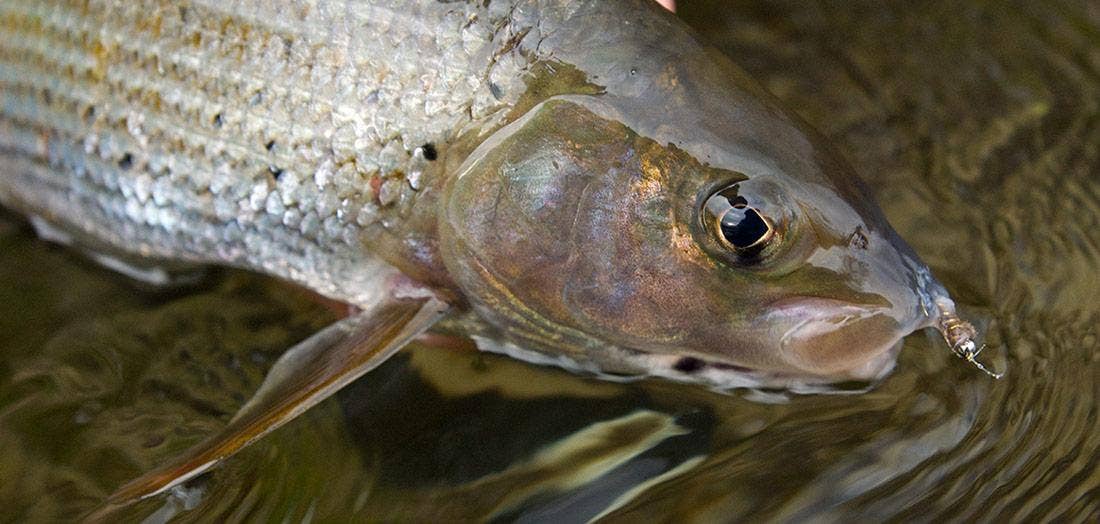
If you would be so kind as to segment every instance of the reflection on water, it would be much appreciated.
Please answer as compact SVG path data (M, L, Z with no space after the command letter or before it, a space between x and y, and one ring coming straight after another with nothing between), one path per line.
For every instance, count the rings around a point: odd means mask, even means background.
M989 334L991 363L1010 375L995 382L960 362L933 336L910 336L895 372L868 394L790 397L743 392L727 396L662 381L610 384L459 349L416 347L188 487L131 508L128 518L199 520L483 519L557 521L673 515L709 520L896 518L1096 521L1100 516L1100 438L1098 434L1100 277L1100 10L1093 2L897 3L793 0L706 5L680 2L685 17L833 140L869 180L891 220ZM185 448L229 419L279 352L331 320L328 312L277 284L233 272L217 272L191 288L147 290L33 238L20 221L0 216L0 501L4 520L37 521L79 517L124 481Z

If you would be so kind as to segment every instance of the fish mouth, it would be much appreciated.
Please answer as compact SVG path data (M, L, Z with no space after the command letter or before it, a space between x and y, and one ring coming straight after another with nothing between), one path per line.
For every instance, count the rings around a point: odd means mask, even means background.
M786 363L801 372L813 375L862 380L878 378L891 368L903 337L922 326L918 315L899 319L897 311L889 307L860 305L828 298L799 296L781 299L770 304L766 319L776 330L779 337L779 354Z

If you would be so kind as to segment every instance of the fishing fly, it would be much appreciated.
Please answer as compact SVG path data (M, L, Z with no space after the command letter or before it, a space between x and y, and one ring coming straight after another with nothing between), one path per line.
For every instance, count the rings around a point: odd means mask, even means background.
M945 341L956 355L965 360L996 380L1004 376L1004 372L998 373L990 370L977 360L978 355L986 348L985 344L978 346L974 340L977 336L977 330L971 323L961 319L953 312L940 305L940 318L937 328L941 333Z

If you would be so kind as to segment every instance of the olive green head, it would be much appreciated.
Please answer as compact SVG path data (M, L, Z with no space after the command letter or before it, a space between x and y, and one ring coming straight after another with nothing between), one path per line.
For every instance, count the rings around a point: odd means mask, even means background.
M738 169L716 167L672 143L660 143L629 128L613 107L592 96L557 96L538 105L484 142L446 186L440 223L445 264L481 317L494 327L497 347L611 374L656 375L726 387L747 384L786 384L876 377L890 367L900 338L929 323L930 294L939 290L924 267L890 228L846 165L814 146L802 159L769 159L767 151L746 159ZM783 171L782 166L814 164L813 176ZM778 154L796 155L791 148L777 148Z

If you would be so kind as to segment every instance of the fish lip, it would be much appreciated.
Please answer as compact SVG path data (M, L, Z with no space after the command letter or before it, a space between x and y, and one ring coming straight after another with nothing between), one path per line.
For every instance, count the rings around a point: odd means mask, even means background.
M809 320L818 320L848 316L868 317L878 314L893 318L905 332L902 336L920 329L934 326L940 313L928 311L922 303L917 305L913 311L900 311L896 308L888 306L871 306L855 304L841 300L807 295L796 295L775 300L766 304L765 318L770 319L796 317Z
M781 317L796 317L816 320L826 318L835 318L847 314L859 314L863 316L872 314L889 312L889 308L880 306L872 307L863 306L840 300L814 296L806 296L800 295L774 300L766 305L766 318Z
M799 372L821 377L832 377L838 379L871 379L879 377L891 368L902 338L919 327L920 319L908 315L904 318L897 318L897 311L889 307L860 305L840 300L813 296L792 296L770 302L765 318L780 322L782 333L779 338L778 353L785 362ZM821 348L838 347L835 337L838 333L854 329L858 335L862 323L870 328L881 327L883 322L894 322L888 331L868 331L867 336L857 339L847 334L841 334L853 339L850 347L860 349L831 361L812 356Z

